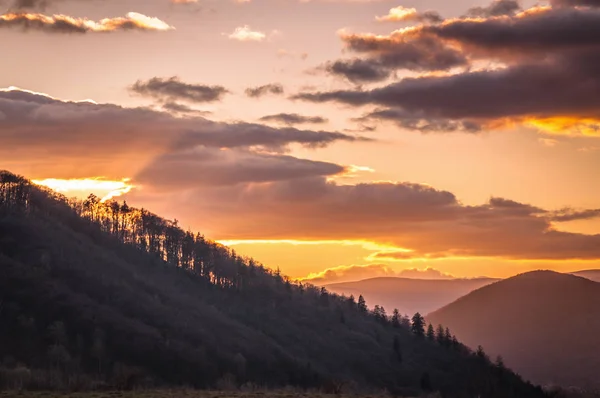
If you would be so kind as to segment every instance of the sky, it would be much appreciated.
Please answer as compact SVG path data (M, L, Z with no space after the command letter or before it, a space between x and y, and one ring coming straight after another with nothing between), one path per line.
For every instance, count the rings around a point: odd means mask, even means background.
M505 277L535 269L572 270L600 268L600 8L599 0L497 1L299 0L0 0L0 166L71 196L84 197L92 192L105 199L118 199L179 221L179 225L201 233L290 276L322 283L382 276L407 275L403 270L421 270L426 275Z

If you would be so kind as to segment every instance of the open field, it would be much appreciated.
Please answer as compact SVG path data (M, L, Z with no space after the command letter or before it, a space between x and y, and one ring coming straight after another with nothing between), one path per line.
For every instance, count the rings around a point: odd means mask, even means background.
M331 397L333 396L319 393L277 392L236 392L214 391L182 390L155 390L133 391L80 392L67 392L63 393L59 392L37 391L0 391L0 398L181 398L283 398L320 398ZM383 397L383 394L379 395L363 395L361 398L368 398ZM354 395L349 395L346 397L357 397ZM338 396L342 398L345 396Z

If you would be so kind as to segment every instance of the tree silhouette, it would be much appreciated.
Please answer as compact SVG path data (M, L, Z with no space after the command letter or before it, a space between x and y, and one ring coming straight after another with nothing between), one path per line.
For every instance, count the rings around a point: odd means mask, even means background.
M367 312L368 308L367 307L366 302L363 296L361 295L360 294L358 301L358 307L359 311L363 312Z
M401 318L398 309L394 309L393 312L393 314L391 318L391 323L394 328L400 328L401 324Z
M433 327L431 323L428 324L426 335L427 339L431 341L435 341L435 332Z
M393 341L393 349L396 359L400 362L402 362L402 355L399 338L397 337L399 336L395 335Z
M423 337L425 334L425 321L422 315L418 312L417 311L412 318L412 322L411 329L414 334L419 337Z

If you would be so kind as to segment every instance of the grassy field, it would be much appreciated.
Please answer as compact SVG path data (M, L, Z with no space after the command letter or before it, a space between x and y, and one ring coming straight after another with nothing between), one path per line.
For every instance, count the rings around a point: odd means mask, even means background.
M102 398L206 398L327 398L331 398L332 395L316 393L280 392L235 392L213 391L181 390L149 390L147 391L123 391L66 393L54 392L11 391L0 391L0 398ZM384 395L365 395L360 398L382 398ZM348 395L348 397L357 397Z

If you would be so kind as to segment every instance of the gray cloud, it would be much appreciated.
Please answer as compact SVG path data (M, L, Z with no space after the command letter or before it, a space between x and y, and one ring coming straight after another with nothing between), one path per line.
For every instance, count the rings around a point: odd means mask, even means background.
M348 60L339 60L326 64L323 68L330 74L342 77L353 83L357 84L381 81L387 79L391 74L390 70L377 61L355 58Z
M501 127L507 119L519 122L531 120L546 121L550 125L543 128L584 131L592 135L599 130L594 120L600 120L600 57L596 53L572 52L569 57L549 59L536 63L523 63L501 69L461 73L448 76L434 76L404 79L399 82L371 90L346 90L300 93L291 98L314 102L334 101L357 106L368 105L377 105L389 108L366 115L369 119L393 120L405 127L428 131L438 128L448 131L462 130L470 132L488 128ZM563 118L563 122L551 122L554 116ZM557 124L554 128L553 123L568 123L563 125Z
M282 85L278 83L274 83L252 88L246 88L245 92L247 96L253 98L258 98L270 94L276 95L280 95L284 93L284 89Z
M519 1L515 0L494 0L489 6L483 7L475 7L468 10L467 16L474 17L488 17L507 16L511 16L522 10L521 6Z
M167 154L156 159L133 178L137 182L150 187L154 190L162 190L191 189L203 186L225 186L246 183L259 183L338 174L344 171L344 167L331 163L307 160L288 156L257 153L241 149L225 150L216 150L212 148L201 147L190 150L186 150Z
M346 240L358 239L394 245L404 250L393 255L398 260L421 258L428 259L459 256L538 260L567 259L600 259L600 235L590 235L560 231L553 224L555 212L501 198L494 198L480 205L470 206L462 204L452 193L419 184L401 183L372 183L353 185L339 185L322 177L312 177L256 184L243 184L230 187L203 189L184 197L172 196L177 208L186 213L186 218L194 220L194 214L203 214L197 221L209 225L218 239L291 239Z
M63 175L76 176L133 174L144 164L161 155L196 147L261 149L280 152L285 151L289 144L295 143L310 147L322 147L338 141L360 141L364 139L351 135L335 132L304 130L292 128L276 128L254 123L224 123L211 121L196 115L182 118L145 108L126 108L114 105L63 101L46 96L17 90L9 91L0 90L0 114L4 115L0 128L0 157L4 162L19 165L18 172L37 177L41 174L59 177Z
M195 103L204 103L218 101L222 99L229 91L224 87L220 86L211 86L199 84L193 84L182 82L179 78L175 77L163 78L155 77L145 81L139 80L129 88L131 91L140 95L156 99L162 101L185 101Z
M289 125L302 124L324 124L328 122L328 119L320 116L307 116L294 113L279 113L281 114L270 115L264 116L260 118L260 121L271 122L277 122Z

